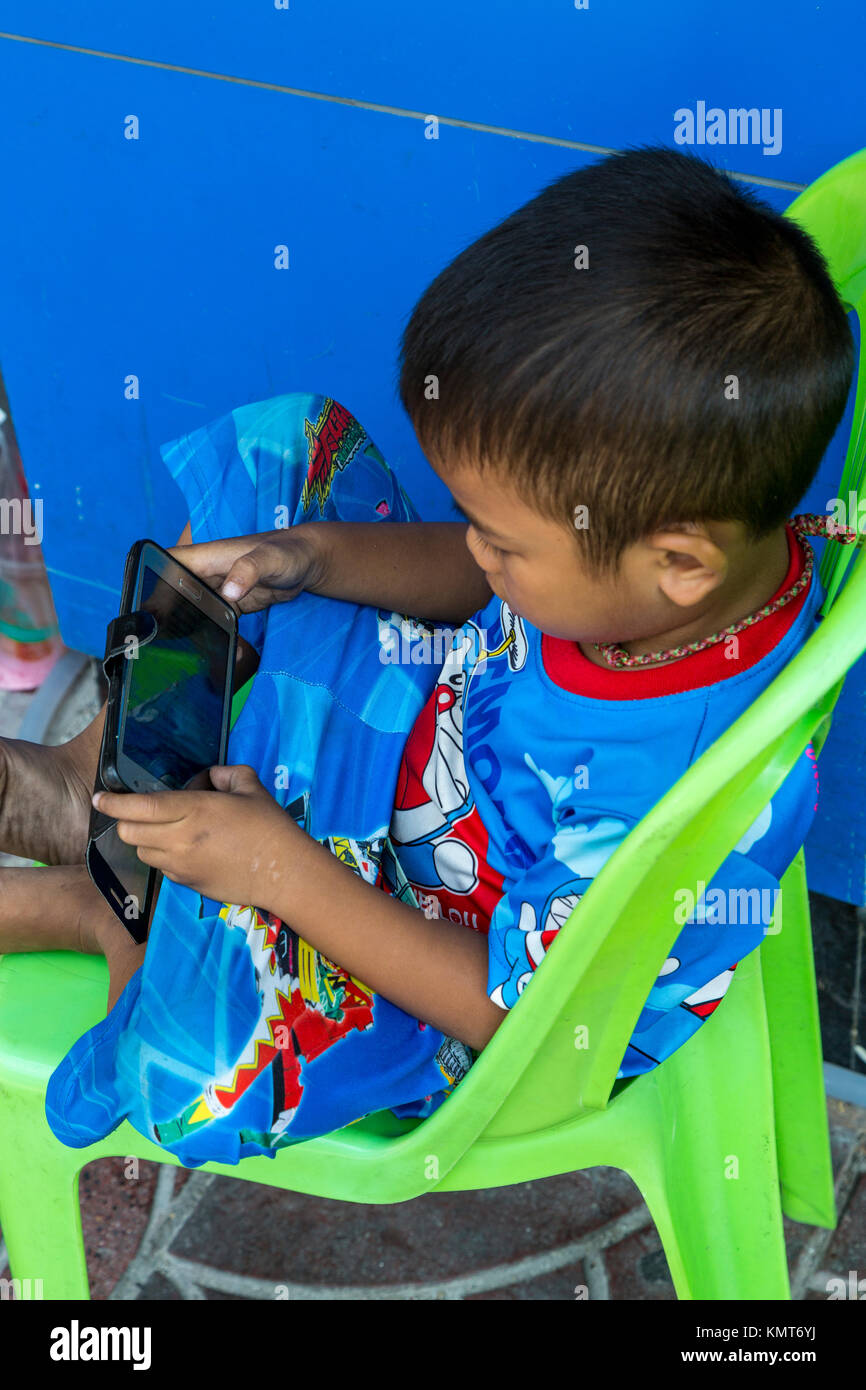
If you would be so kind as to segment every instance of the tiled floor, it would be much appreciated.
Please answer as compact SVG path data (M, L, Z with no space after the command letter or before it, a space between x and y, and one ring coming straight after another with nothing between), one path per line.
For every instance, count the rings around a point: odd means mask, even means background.
M810 898L816 974L825 1060L845 1067L866 1076L866 936L866 911L821 895L812 893Z
M81 1174L80 1197L92 1298L100 1299L182 1300L195 1299L549 1299L672 1300L676 1297L656 1231L635 1184L617 1169L604 1168L481 1192L430 1195L407 1203L371 1207L307 1197L241 1181L144 1162L108 1158L88 1165ZM793 1298L808 1301L827 1300L829 1278L848 1279L849 1271L866 1271L866 1110L830 1098L829 1108L839 1220L836 1232L785 1222ZM861 1005L855 972L862 960L863 916L831 899L813 897L816 959L826 1060L866 1070L866 1060L856 1053ZM85 676L46 741L64 742L86 724L98 707L98 688L92 671ZM0 736L14 737L30 697L0 694ZM9 1275L0 1243L0 1279Z

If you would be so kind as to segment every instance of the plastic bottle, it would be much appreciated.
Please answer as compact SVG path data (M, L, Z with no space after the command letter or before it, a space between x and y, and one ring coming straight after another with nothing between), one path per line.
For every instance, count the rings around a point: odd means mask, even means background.
M30 500L17 445L8 415L0 408L0 688L22 690L38 688L64 649L43 558L41 546L42 504Z

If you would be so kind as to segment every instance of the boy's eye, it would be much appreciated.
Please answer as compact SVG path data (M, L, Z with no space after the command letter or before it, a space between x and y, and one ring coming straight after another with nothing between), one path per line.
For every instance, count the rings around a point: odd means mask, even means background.
M476 532L478 539L485 549L496 555L502 555L504 552L498 547L484 538L481 534Z
M507 553L503 550L486 539L478 530L475 526L470 523L476 540L486 549L493 554L500 555ZM458 516L460 520L465 521L467 520L460 511L456 503L452 503L451 512Z

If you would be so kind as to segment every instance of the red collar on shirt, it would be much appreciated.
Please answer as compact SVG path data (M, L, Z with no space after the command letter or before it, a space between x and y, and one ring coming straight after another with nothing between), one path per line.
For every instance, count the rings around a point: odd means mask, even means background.
M737 661L725 657L726 642L722 642L674 662L653 668L615 669L597 666L582 654L576 642L542 633L540 647L544 670L555 684L572 693L598 699L639 699L679 693L716 683L754 665L776 647L795 620L807 598L808 589L777 612L738 633L739 653ZM772 602L794 583L804 569L804 557L791 527L786 525L789 553L789 566L784 580L768 602Z

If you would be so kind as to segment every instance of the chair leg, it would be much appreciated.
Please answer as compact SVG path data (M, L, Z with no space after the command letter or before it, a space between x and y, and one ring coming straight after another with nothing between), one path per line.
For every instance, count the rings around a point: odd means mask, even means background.
M727 997L716 1014L649 1079L655 1087L656 1124L643 1131L654 1136L650 1149L632 1157L627 1170L641 1189L661 1238L679 1299L789 1300L790 1291L775 1150L770 1062L758 954L741 963Z
M741 1139L737 1157L743 1164L753 1163L752 1173L742 1167L737 1181L727 1177L714 1152L697 1178L695 1164L699 1159L692 1144L667 1152L666 1184L639 1184L659 1235L679 1300L789 1300L791 1296L781 1211L775 1179L761 1152L744 1153Z
M79 1154L60 1145L49 1131L43 1115L35 1114L32 1108L11 1103L7 1093L0 1098L4 1134L0 1140L0 1222L5 1240L15 1295L49 1300L88 1300L90 1296L86 1266L78 1192Z
M761 947L764 987L771 1047L776 1136L783 1211L791 1219L831 1229L837 1224L819 1017L804 857L802 849L782 879L782 930L767 936Z

